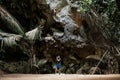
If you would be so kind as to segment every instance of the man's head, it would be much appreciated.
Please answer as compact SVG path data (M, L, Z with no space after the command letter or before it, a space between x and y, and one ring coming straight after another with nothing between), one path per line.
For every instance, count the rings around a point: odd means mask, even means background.
M61 59L60 56L57 56L56 59L58 61L62 60Z

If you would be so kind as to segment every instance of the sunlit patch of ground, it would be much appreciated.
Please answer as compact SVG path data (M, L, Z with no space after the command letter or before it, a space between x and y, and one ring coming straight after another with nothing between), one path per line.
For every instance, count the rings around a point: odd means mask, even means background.
M7 75L0 75L0 80L120 80L120 75L118 74L114 75L116 74L104 75L86 75L72 74L59 74L61 75L57 74L36 74L38 75L30 74L9 74Z

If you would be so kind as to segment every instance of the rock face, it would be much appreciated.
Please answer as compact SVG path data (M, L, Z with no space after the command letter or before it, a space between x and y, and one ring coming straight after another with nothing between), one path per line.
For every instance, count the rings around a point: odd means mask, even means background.
M71 5L76 5L74 3L70 3L70 2L71 1L67 0L62 1L64 0L59 1L55 0L49 1L51 0L46 0L47 4L51 7L49 8L54 11L54 13L53 11L54 15L52 15L55 21L58 22L64 26L60 26L65 29L63 30L65 31L58 33L60 32L53 32L54 34L53 38L54 37L59 40L64 43L66 42L73 43L72 46L75 42L76 43L75 45L79 47L84 46L85 44L85 42L87 38L86 39L85 34L81 21L82 23L80 16L80 15L77 11L76 9L78 8L75 6L71 7ZM63 33L63 35L58 35L62 33ZM84 37L84 38L82 37L83 35Z
M29 55L26 55L30 58L29 59L25 61L20 61L16 62L12 61L10 63L4 62L0 62L0 70L2 70L8 73L54 73L54 71L53 67L56 63L55 57L59 55L61 56L62 60L62 72L65 73L70 73L87 74L92 73L96 67L95 67L103 54L104 54L105 50L103 48L106 43L104 45L105 40L97 28L91 29L91 26L89 26L90 23L82 19L81 14L77 12L77 10L79 6L78 4L79 0L34 0L36 1L30 0L28 6L27 4L25 9L21 9L25 7L25 5L19 5L21 10L26 10L27 7L31 9L30 10L24 14L22 13L18 15L20 16L24 16L24 18L20 19L18 18L21 23L22 23L25 17L26 22L23 25L27 26L26 29L29 29L32 31L27 32L26 35L28 38L33 40L34 44L31 45L33 45L31 50L25 50L29 52ZM106 65L107 63L103 61L100 66L96 68L96 73L101 74L105 74L105 70L101 72L101 66L102 64ZM108 72L110 73L119 73L118 70L115 70L110 66L113 65L111 61ZM37 34L38 33L42 35L38 36L39 38L44 40L38 41L36 39L34 43L34 39L34 35L36 35L36 33L32 33L37 31L38 30ZM30 67L30 61L29 61L31 57L30 54L34 53L34 65ZM31 29L32 27L28 27L32 25L34 26L38 25L38 24L42 25L32 30ZM116 63L114 68L118 68L118 64ZM93 55L92 59L88 57L89 55ZM14 8L19 8L18 6L14 6L12 9ZM99 55L97 59L94 55ZM110 72L109 72L111 68L114 71ZM19 13L19 9L18 11L14 10L18 13ZM25 1L21 1L22 4ZM28 35L33 35L32 37ZM89 58L90 59L86 59L86 57ZM12 12L15 14L17 13ZM21 57L23 56L18 56Z

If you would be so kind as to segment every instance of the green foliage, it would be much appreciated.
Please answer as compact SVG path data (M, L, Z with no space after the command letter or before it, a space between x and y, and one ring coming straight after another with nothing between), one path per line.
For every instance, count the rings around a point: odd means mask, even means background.
M80 7L78 8L78 12L85 12L89 10L90 9L89 6L91 5L92 1L93 0L85 0L80 2Z
M22 27L18 21L10 14L3 8L0 6L0 9L1 13L0 11L1 16L0 17L2 21L6 24L9 29L15 32L21 34L19 35L14 34L6 33L1 30L0 34L2 42L3 42L4 46L10 46L17 45L16 40L20 38L21 36L24 37L24 32ZM36 39L40 40L41 38L41 32L42 34L41 29L40 27L42 26L38 26L37 28L32 30L33 31L29 31L27 32L25 37L31 40L36 40ZM31 4L32 2L32 0L31 0Z
M3 44L6 46L12 46L17 44L15 40L17 38L13 36L12 36L10 37L3 38Z
M78 4L81 6L78 8L78 12L85 14L85 15L88 14L87 19L88 17L87 21L88 19L88 23L92 24L95 23L99 26L101 26L105 31L105 27L107 31L108 29L107 33L110 33L108 34L113 36L110 36L110 37L112 41L113 42L117 45L119 45L120 41L119 39L120 37L118 34L119 34L119 31L117 30L120 30L119 25L120 27L120 11L119 11L117 6L116 5L116 1L114 0L84 0L80 2L82 3ZM96 17L99 15L99 19L101 14L101 17L106 17L102 19L103 21L106 20L105 23L101 23L98 19L99 23L96 21L97 17L96 19L92 14L91 16L91 12L93 15L94 13L98 15ZM108 19L105 19L106 18Z
M26 35L29 40L41 40L41 37L42 31L40 27L42 26L40 26L30 31L26 32Z
M102 14L106 14L108 17L108 24L111 25L107 28L109 29L112 36L111 35L111 40L117 45L119 45L120 41L120 39L119 41L120 36L116 34L119 34L119 28L120 30L119 26L120 27L119 21L120 23L120 11L119 11L117 6L116 5L116 1L114 0L105 0L107 1L102 1L100 5L98 2L96 2L94 3L97 10L97 12L98 12ZM98 1L100 0L96 0Z
M40 7L38 6L40 6L37 2L37 0L1 0L0 5L2 5L5 9L6 7L6 9L10 14L14 15L15 18L19 21L22 26L24 26L24 30L27 31L28 31L35 28L36 25L38 25L38 23L42 16L43 19L43 14Z
M12 16L4 9L0 6L0 12L1 10L0 14L1 16L0 17L5 24L6 24L8 28L17 33L24 35L23 29L22 28L18 21Z
M2 32L0 32L1 40L1 51L4 46L9 46L10 47L14 45L17 45L16 40L20 37L22 36L14 34L13 34Z

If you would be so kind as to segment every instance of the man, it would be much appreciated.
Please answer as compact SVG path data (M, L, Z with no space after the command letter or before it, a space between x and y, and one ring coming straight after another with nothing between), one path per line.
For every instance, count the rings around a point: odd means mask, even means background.
M61 60L60 56L57 56L56 59L55 72L55 73L59 73L60 75L61 71Z

